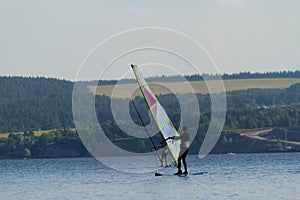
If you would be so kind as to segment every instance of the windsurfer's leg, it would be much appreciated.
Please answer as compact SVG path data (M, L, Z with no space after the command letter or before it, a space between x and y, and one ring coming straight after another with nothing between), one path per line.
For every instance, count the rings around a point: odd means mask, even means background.
M181 157L179 157L178 160L178 164L177 169L178 167L178 172L181 172Z
M184 167L185 171L184 172L186 175L188 173L187 168L186 158L188 151L187 149L182 156L182 160Z
M184 173L187 173L187 165L185 157L183 160L184 169L185 169Z
M175 175L182 174L181 166L181 162L183 159L184 152L183 154L182 150L180 150L178 160L177 159L178 163L177 169L178 168L177 174L176 172Z
M177 169L178 167L178 171L173 175L177 175L182 174L181 167L181 160L182 160L181 156L179 156L177 162L178 162Z

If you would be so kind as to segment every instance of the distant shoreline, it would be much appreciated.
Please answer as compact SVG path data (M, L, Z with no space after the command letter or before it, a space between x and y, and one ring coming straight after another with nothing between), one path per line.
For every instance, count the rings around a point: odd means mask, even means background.
M278 142L285 143L280 138L276 139L267 139L266 137L262 137L259 135L269 133L274 129L270 128L265 128L263 129L250 129L228 130L224 130L221 135L219 141L213 149L210 154L224 154L233 155L237 154L268 153L277 153L296 152L300 152L300 147L299 142L294 141L293 148L289 149L281 149L276 146ZM46 147L36 154L28 157L21 157L17 155L9 155L0 157L0 160L32 159L41 159L64 158L73 158L88 157L92 157L82 144L80 140L76 139L77 140L69 140L51 144L44 146ZM232 137L239 137L234 143L222 144L222 140L220 140L226 136L229 138ZM130 141L122 140L114 140L120 148L130 145ZM199 150L197 146L192 146L189 155L198 155ZM274 144L273 148L265 149L264 147L268 146L268 144ZM42 134L52 134L53 132L50 129ZM293 141L288 141L289 144L293 144ZM40 137L39 135L34 137ZM262 149L258 151L257 149Z

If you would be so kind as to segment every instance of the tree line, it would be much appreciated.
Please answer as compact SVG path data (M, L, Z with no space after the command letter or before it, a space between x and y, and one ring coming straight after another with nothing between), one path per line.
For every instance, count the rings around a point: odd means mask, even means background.
M82 143L76 131L71 129L59 129L48 132L50 133L44 133L40 136L35 136L33 131L29 131L21 133L10 133L7 139L3 138L0 139L0 158L34 158L57 157L62 157L89 156L89 154Z

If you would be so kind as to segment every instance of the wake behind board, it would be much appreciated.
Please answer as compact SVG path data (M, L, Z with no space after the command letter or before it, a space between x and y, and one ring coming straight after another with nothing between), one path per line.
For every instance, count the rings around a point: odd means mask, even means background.
M176 175L164 173L160 173L156 172L155 175L156 176L175 176L184 177L190 175L207 175L210 173L206 172L192 172L188 174L182 174Z

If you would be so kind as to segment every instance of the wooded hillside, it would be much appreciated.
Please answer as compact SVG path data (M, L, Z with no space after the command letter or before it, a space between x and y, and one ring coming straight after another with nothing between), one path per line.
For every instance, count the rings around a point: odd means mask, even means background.
M45 78L0 77L0 133L10 133L8 138L2 137L0 140L0 152L1 158L35 157L51 157L50 152L55 152L52 157L64 156L79 156L88 155L80 141L76 132L74 132L74 126L72 112L72 93L73 83L69 81ZM276 127L297 127L300 123L300 84L295 84L290 87L282 89L252 89L227 92L227 115L224 129L228 130L261 128ZM110 107L111 103L111 99L106 96L97 96L95 104L99 122L105 133L115 144L125 149L132 151L145 152L149 151L152 147L148 138L140 139L129 136L118 127L112 116ZM227 131L221 138L213 152L225 152L221 149L249 152L258 147L259 151L263 152L276 149L280 150L280 144L268 144L257 141L257 146L247 150L243 149L246 143L250 144L249 140L233 132ZM199 126L197 139L193 143L191 149L191 153L197 153L205 135L210 119L210 98L208 94L198 94L197 96L201 111L201 118ZM164 107L177 128L178 128L180 116L180 107L174 94L166 94L164 95L158 95L158 99ZM147 107L144 101L141 97L136 97L134 100L142 117L143 121L147 124L150 120ZM44 134L41 136L35 136L29 131L44 130L51 130L56 129L61 131L54 131L50 134ZM140 125L140 121L134 109L130 106L131 116L136 123ZM12 133L20 131L26 133L22 135ZM61 147L65 146L71 147L68 151ZM160 139L157 135L156 141L158 144ZM64 155L63 151L70 152ZM75 152L74 149L82 149ZM124 101L124 99L119 99L119 101ZM52 147L52 151L48 150Z

